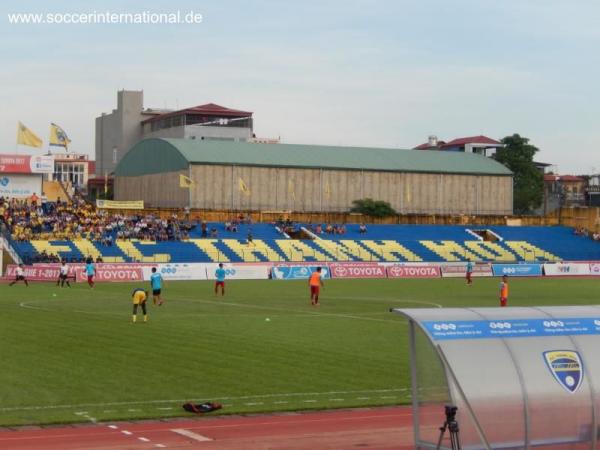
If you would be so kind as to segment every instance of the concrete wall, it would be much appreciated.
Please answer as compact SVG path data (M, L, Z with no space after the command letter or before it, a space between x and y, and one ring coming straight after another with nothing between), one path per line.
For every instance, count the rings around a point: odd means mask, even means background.
M148 117L142 115L143 105L143 91L123 91L118 91L117 108L109 114L104 114L96 118L95 150L96 168L96 174L100 176L114 171L116 164L131 147L141 139L141 121ZM113 152L116 148L116 160Z
M223 139L237 141L246 141L252 137L252 130L248 128L237 127L188 125L161 129L160 130L144 132L143 138L177 138L200 139L204 138L209 139Z
M370 197L376 200L388 201L396 211L402 214L416 213L433 214L475 214L512 215L512 177L501 176L382 172L362 171L226 166L192 165L191 177L197 184L191 190L191 207L202 209L224 209L273 211L290 210L303 212L318 211L341 212L350 210L353 200ZM160 207L176 206L178 200L181 206L187 206L187 197L179 195L175 201L172 184L182 191L188 191L178 187L178 174L173 174L159 181L163 185L150 199L149 194L155 188L156 174L130 178L139 179L134 196L125 190L115 189L116 200L145 200L148 205ZM250 192L242 192L239 187L241 178ZM115 183L129 183L128 177L118 177ZM148 185L148 193L142 186Z

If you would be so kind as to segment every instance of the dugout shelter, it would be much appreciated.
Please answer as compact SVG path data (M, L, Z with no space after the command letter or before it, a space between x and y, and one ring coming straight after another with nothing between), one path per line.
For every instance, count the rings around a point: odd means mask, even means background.
M397 309L391 310L408 318L415 447L426 449L436 448L444 415L444 405L458 406L459 439L463 449L597 449L600 420L600 306L569 306L560 307L473 308L441 309ZM445 435L441 448L450 448L450 442Z

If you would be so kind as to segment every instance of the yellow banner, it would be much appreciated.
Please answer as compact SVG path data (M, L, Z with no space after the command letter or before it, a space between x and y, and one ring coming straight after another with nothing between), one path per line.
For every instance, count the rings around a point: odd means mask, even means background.
M18 122L17 135L17 144L39 148L42 147L42 141L35 133L25 126L20 122Z
M106 200L96 199L96 208L113 209L144 209L144 200L136 201L120 201Z

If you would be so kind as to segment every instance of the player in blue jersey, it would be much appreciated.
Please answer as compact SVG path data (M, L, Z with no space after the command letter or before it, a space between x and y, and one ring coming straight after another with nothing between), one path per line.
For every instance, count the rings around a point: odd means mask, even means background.
M85 271L87 278L88 285L93 289L95 284L94 281L94 277L96 273L96 269L92 259L88 258L86 262Z
M163 279L161 274L157 273L157 270L154 266L151 271L152 271L150 278L151 285L153 298L153 304L156 305L158 300L158 306L160 306L164 303L161 297L162 283L163 285Z
M226 272L224 268L223 267L223 263L219 263L219 267L216 269L215 274L216 281L215 284L215 295L218 295L218 288L221 287L221 295L224 296L225 288L225 284Z
M466 270L466 282L468 286L471 286L472 284L473 262L470 259L467 263Z

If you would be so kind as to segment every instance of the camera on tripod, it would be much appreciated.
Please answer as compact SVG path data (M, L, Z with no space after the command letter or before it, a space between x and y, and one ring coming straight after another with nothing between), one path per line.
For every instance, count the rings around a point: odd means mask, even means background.
M460 450L461 448L459 438L459 427L458 423L456 419L456 414L458 410L457 406L451 405L445 405L445 420L442 427L440 427L440 434L437 447L437 450L441 449L441 445L446 431L447 429L449 432L449 436L452 450Z

